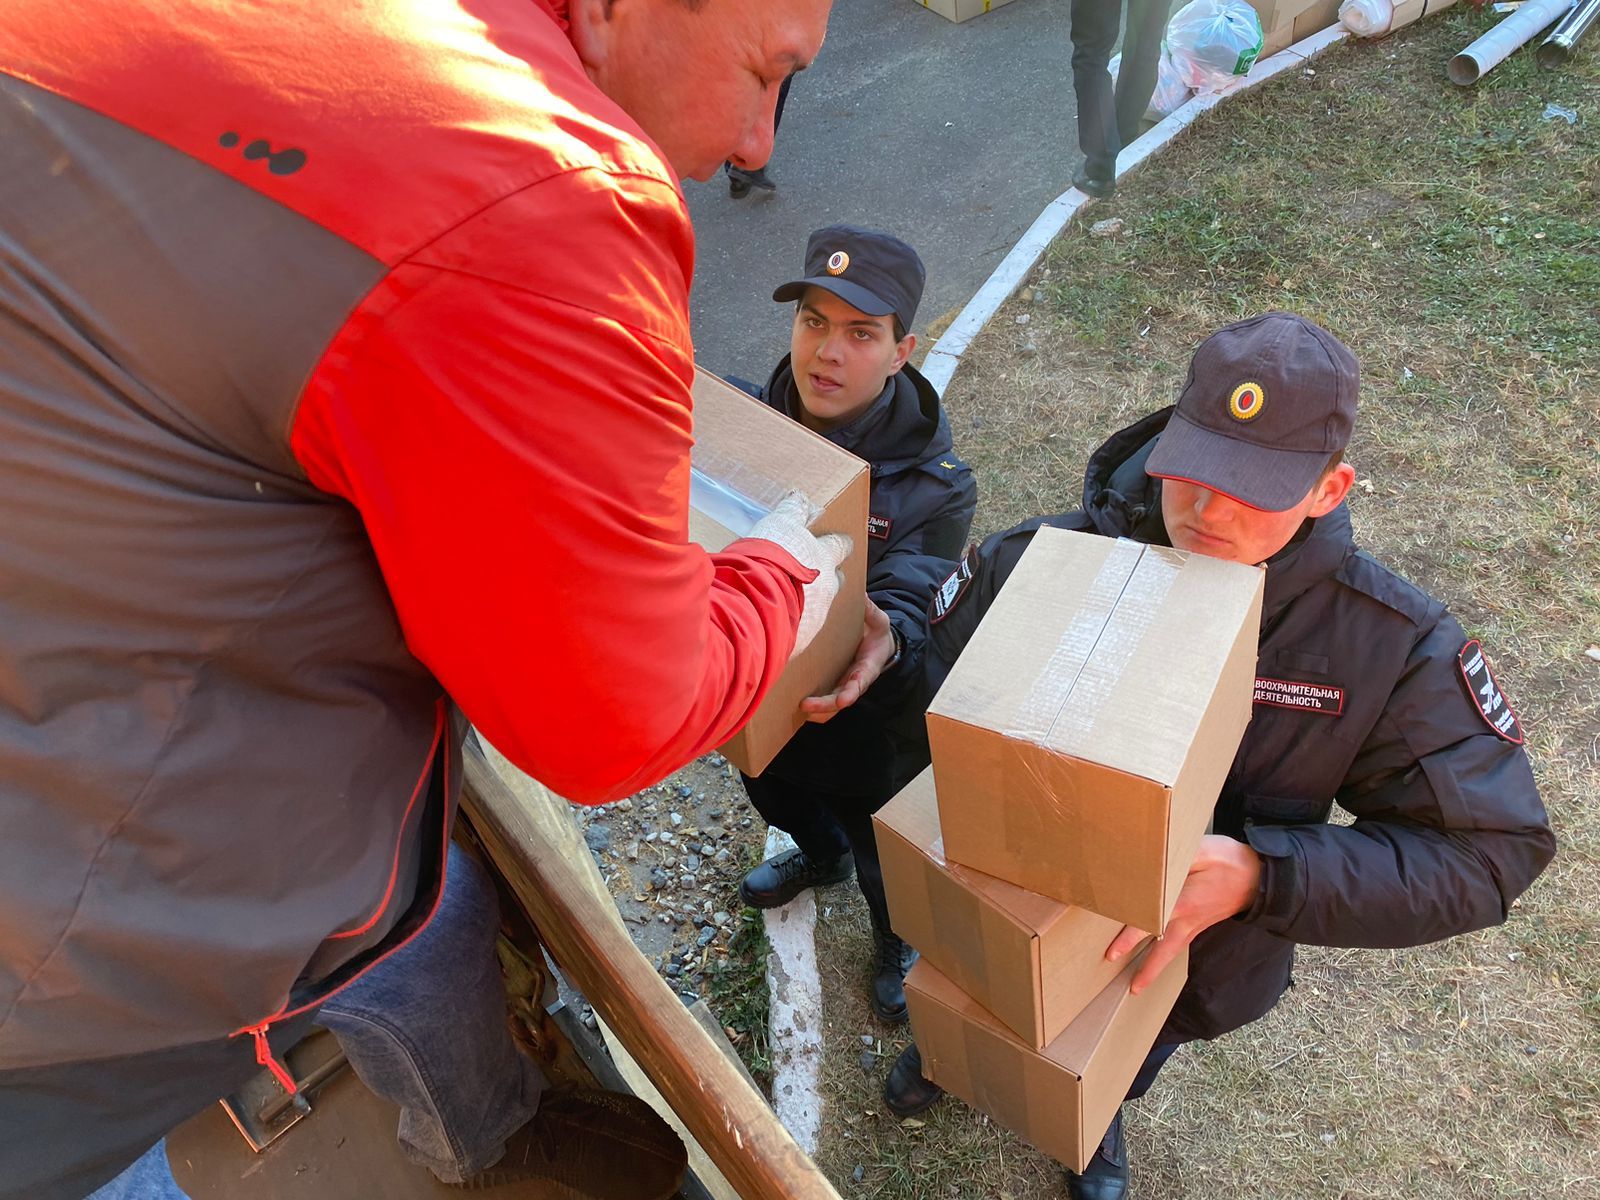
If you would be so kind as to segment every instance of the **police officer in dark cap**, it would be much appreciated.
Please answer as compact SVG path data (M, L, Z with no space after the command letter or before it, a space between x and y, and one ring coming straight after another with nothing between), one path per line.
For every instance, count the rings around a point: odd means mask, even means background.
M893 643L918 630L933 590L964 550L977 498L971 471L956 455L936 390L908 361L917 341L911 330L926 275L914 248L885 232L837 224L814 232L807 243L802 277L778 286L772 297L794 305L790 353L778 363L760 394L763 401L871 464L871 491L867 541L867 589L872 601L889 615ZM885 728L886 713L894 709L896 678L908 676L909 663L879 681L865 699L827 722L804 726L759 778L744 777L746 791L764 819L792 836L798 848L759 864L740 884L741 899L757 908L777 908L811 886L842 882L854 871L871 915L877 956L870 1001L879 1018L897 1023L907 1019L902 981L915 955L890 928L871 817L892 795L891 748Z
M1138 992L1184 947L1190 948L1189 979L1127 1097L1142 1096L1170 1055L1188 1040L1216 1038L1266 1014L1289 984L1295 944L1389 948L1415 946L1496 924L1554 856L1554 841L1522 744L1523 730L1481 647L1437 601L1355 548L1346 498L1356 475L1343 458L1356 410L1358 373L1355 356L1331 334L1302 317L1273 312L1226 327L1199 346L1178 402L1113 435L1089 460L1082 511L1031 520L988 539L952 575L906 652L922 651L922 681L902 729L916 740L923 710L1041 524L1138 541L1267 567L1253 716L1171 919L1132 983ZM1120 1111L1084 1175L1068 1175L1067 1194L1080 1200L1115 1200L1127 1190L1128 1164ZM939 1098L914 1044L897 1060L886 1082L885 1101L900 1116L918 1113ZM1106 950L1111 961L1131 953L1145 932L1127 927ZM906 779L928 762L925 736L899 772ZM1347 827L1327 823L1335 803L1355 818Z

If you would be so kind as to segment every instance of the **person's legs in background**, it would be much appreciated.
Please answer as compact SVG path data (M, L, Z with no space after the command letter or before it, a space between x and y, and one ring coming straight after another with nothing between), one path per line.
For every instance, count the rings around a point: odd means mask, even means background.
M1126 146L1143 133L1145 115L1157 82L1162 43L1173 0L1127 0L1127 12L1123 36L1121 63L1115 86L1115 114L1119 146Z
M766 860L746 875L738 891L743 902L759 910L780 907L808 888L842 882L852 874L851 843L834 815L823 804L812 789L776 777L770 772L759 777L742 776L745 790L756 810L769 825L784 831L794 839L797 848Z
M1077 104L1077 126L1079 147L1085 159L1073 176L1073 185L1093 197L1111 196L1115 189L1116 160L1120 149L1113 89L1108 64L1120 29L1121 5L1114 0L1073 0L1071 7L1072 75Z

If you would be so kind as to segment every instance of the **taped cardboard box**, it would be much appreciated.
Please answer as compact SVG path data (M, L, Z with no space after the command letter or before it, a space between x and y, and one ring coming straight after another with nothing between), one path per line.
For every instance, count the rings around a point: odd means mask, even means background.
M1251 713L1264 571L1172 549L1044 527L1037 532L928 709L927 722L947 859L1148 931L1164 928Z
M919 0L922 6L953 22L959 23L988 12L1010 2L1010 0Z
M1084 1171L1173 1006L1187 976L1187 951L1183 952L1137 997L1128 990L1141 956L1128 965L1057 1038L1041 1051L1023 1044L973 1000L924 960L908 974L905 985L911 1024L927 1078L968 1103L1076 1173Z
M1047 1046L1122 971L1122 964L1107 963L1103 953L1121 929L1121 923L1079 907L1070 906L945 860L932 769L926 770L873 817L893 928L930 963L1030 1047Z
M868 464L706 371L698 369L693 390L695 443L693 450L689 526L690 539L713 552L746 535L753 524L791 490L803 491L820 513L809 525L814 534L843 533L852 538L852 551L843 566L843 585L814 641L791 661L745 728L720 749L741 771L758 776L805 720L797 707L805 697L829 691L851 662L861 637L865 600L866 526L869 501Z

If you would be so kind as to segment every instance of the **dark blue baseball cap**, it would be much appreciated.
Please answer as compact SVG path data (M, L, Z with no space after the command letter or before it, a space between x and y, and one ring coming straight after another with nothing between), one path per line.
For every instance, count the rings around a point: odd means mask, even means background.
M910 331L925 282L925 267L912 246L885 232L847 225L834 225L813 232L807 243L803 278L787 282L773 291L774 301L799 301L808 287L823 288L869 316L897 316L903 330Z

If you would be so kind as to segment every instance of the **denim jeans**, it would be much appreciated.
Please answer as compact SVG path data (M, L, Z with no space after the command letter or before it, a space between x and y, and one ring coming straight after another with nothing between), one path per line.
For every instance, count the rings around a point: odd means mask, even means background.
M403 1154L447 1183L456 1183L493 1164L502 1154L507 1136L533 1117L546 1082L537 1065L517 1051L507 1028L505 996L495 948L499 922L496 894L482 867L452 845L445 894L431 922L407 945L322 1005L316 1021L334 1033L353 1068L369 1089L401 1108L398 1135ZM163 1141L87 1200L187 1200L172 1177Z

